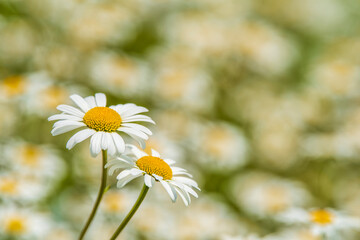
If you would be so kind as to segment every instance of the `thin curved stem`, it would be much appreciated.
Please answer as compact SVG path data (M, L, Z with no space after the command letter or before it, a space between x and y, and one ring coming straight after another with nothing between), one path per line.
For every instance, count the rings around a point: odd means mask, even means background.
M105 166L107 162L107 150L102 150L102 174L100 188L97 197L90 215L87 221L82 230L78 239L81 240L82 240L88 229L97 211L99 205L102 199L103 194L106 187L107 175L107 170L105 167Z
M133 216L141 204L145 197L149 189L149 187L147 187L144 183L144 185L138 198L134 205L123 221L121 223L110 239L111 240L115 240L117 237L126 226L127 224Z

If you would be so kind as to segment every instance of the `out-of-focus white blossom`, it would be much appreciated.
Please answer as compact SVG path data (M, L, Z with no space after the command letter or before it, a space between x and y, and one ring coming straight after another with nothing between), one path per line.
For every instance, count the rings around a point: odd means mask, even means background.
M299 206L303 206L308 203L310 199L310 195L301 183L279 178L268 174L253 172L255 173L249 173L243 176L236 178L232 184L232 195L239 206L245 211L250 214L261 218L268 217L272 217L276 214L287 210L288 209Z
M281 213L278 217L278 219L283 222L289 224L300 224L308 226L314 236L324 236L328 239L341 239L341 236L348 231L353 231L357 229L360 225L360 218L351 217L335 210L326 208L327 209L311 209L307 210L298 208L293 208Z

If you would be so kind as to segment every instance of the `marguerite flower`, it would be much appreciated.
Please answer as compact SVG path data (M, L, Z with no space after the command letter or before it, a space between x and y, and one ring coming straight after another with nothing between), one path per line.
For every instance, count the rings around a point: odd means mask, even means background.
M36 211L22 208L12 205L5 205L0 207L0 233L1 239L17 239L21 240L38 239L44 239L45 235L49 233L51 226L51 220L47 217L49 216Z
M315 236L325 236L330 239L344 233L344 231L354 230L360 227L360 219L358 218L348 216L341 213L335 210L326 208L324 209L313 209L307 210L298 208L294 208L287 211L279 215L278 219L283 222L293 224L303 224L309 226L312 234Z
M176 162L170 159L162 159L159 153L152 148L152 155L149 155L132 145L127 145L128 148L124 155L122 155L111 161L105 166L109 168L109 174L112 175L114 171L120 168L126 168L118 174L117 178L118 182L117 185L120 189L133 179L144 176L144 182L147 187L152 187L155 181L160 182L169 195L172 201L175 202L177 198L178 193L187 207L191 201L190 194L197 198L198 196L196 192L192 188L200 190L196 182L188 177L193 177L185 169L171 166ZM187 177L180 175L186 175Z
M49 117L48 121L59 120L53 125L52 135L55 136L79 128L84 128L72 136L67 143L66 147L69 149L73 148L76 144L81 142L90 137L91 137L90 150L92 156L97 156L101 150L107 150L110 155L124 152L125 148L125 142L118 132L124 132L138 142L144 149L145 145L145 141L152 133L148 128L133 122L146 122L155 123L150 117L139 114L149 110L131 103L121 104L114 106L106 107L106 97L103 93L98 93L94 96L83 98L77 94L69 96L78 107L78 108L62 104L56 108L63 112Z

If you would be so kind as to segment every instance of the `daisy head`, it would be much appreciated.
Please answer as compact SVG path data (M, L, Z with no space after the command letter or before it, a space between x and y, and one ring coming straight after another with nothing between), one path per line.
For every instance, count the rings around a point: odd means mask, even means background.
M44 235L48 233L50 226L50 219L44 214L32 210L20 208L17 206L11 205L1 206L0 213L0 233L1 239L43 239Z
M283 222L294 224L301 224L309 226L312 234L315 236L327 236L330 238L335 236L340 233L344 233L344 231L350 231L359 227L360 225L360 219L353 217L348 216L338 211L331 209L327 208L321 209L313 209L307 210L298 208L294 208L284 212L285 213L280 214L278 219Z
M327 209L312 209L308 211L308 217L310 221L311 228L311 232L316 236L321 235L325 235L331 237L334 235L339 234L339 232L347 231L357 229L360 225L360 219L348 216L345 215L335 210L326 208Z
M76 144L81 142L90 137L91 137L90 146L90 152L93 157L97 156L101 150L107 150L110 155L125 152L125 144L120 132L125 133L138 142L143 149L145 146L145 141L152 133L149 129L135 122L145 122L156 123L149 117L138 113L148 112L146 108L138 106L132 103L115 105L115 106L106 107L106 97L103 93L98 93L94 96L90 96L85 98L75 94L70 97L77 107L66 105L60 105L56 108L63 113L51 116L48 121L59 120L53 125L52 135L55 136L76 129L81 129L68 140L66 148L72 149Z
M192 177L185 169L173 166L175 161L168 159L163 159L158 152L153 149L150 156L133 145L127 145L127 150L124 155L122 155L111 161L105 166L109 168L109 174L112 175L116 169L125 169L118 174L117 178L118 182L117 185L120 189L135 178L143 176L145 185L150 188L152 187L155 181L160 183L168 193L172 201L175 202L178 194L182 199L187 207L191 201L190 194L197 198L198 197L197 193L192 189L195 188L200 190L196 182L190 178Z

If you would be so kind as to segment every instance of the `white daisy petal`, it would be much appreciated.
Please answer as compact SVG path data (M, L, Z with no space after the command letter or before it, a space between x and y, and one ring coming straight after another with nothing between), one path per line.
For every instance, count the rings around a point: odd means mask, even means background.
M176 161L175 160L164 158L166 159L162 159L169 165L172 165L176 163Z
M126 117L125 116L122 120L123 123L136 122L149 122L155 124L155 123L150 117L143 115L133 115L135 116Z
M132 135L127 134L137 141L142 149L145 149L146 148L146 144L144 140L136 136Z
M152 149L151 148L152 154L152 156L160 158L161 156L160 155L156 150Z
M86 113L89 109L90 110L89 106L85 100L80 96L76 94L71 95L70 97L75 104L84 112Z
M136 107L136 105L132 103L128 103L126 104L121 104L110 106L110 108L112 108L116 111L122 116L124 112L125 112L130 109Z
M106 105L106 98L105 94L101 93L96 93L95 95L96 105L99 107L105 107Z
M137 168L132 168L130 171L132 175L136 175L144 173L143 172L143 171Z
M130 167L132 167L127 163L119 161L114 162L116 163L108 162L105 166L105 168L108 168L108 175L110 175L110 176L114 174L114 172L118 169Z
M117 182L117 186L118 188L122 188L124 186L129 182L138 177L142 175L140 174L138 175L129 175L126 177L122 179Z
M114 110L121 116L119 109L119 107L117 106L111 105L113 106L109 106L109 108Z
M172 171L175 172L186 172L188 171L184 169L179 167L172 167Z
M101 150L102 134L101 132L97 132L91 137L90 146L90 151L92 156L95 157L99 154Z
M144 178L145 185L149 187L150 188L151 188L154 180L150 175L146 174L145 173Z
M124 111L122 111L121 115L124 117L132 116L136 114L147 112L148 112L148 109L147 108L134 105L132 108L127 109Z
M116 153L117 150L116 149L114 141L112 137L111 133L105 133L106 139L107 137L108 145L108 154L112 156Z
M56 136L73 130L81 127L85 125L79 124L69 125L65 125L60 127L56 127L52 129L51 134L54 136Z
M184 188L185 185L177 182L175 181L170 181L169 184L171 184L177 187L174 189L177 189L182 192L182 193L188 202L189 204L191 201L191 199L189 194L188 191L187 192Z
M77 126L87 126L82 122L81 122L70 120L61 120L56 122L55 122L53 126L55 128L66 126L72 125Z
M133 128L137 130L141 131L149 135L152 135L152 133L148 128L143 126L139 124L133 123L124 123L120 126L126 127Z
M85 100L89 106L90 108L94 108L98 105L96 105L95 97L93 96L89 96L85 98Z
M184 175L188 176L188 177L192 178L193 176L186 171L185 169L172 166L172 168L171 166L173 172L173 176Z
M70 150L71 149L77 144L83 141L91 136L96 133L96 131L92 129L85 129L78 132L71 137L67 143L66 148Z
M131 173L129 169L125 169L127 170L124 170L118 174L117 178L116 176L117 180L120 180L128 176L129 175L131 175Z
M148 155L144 152L138 149L138 148L133 145L129 145L131 144L127 145L135 156L136 156L137 159L139 159L145 156L146 156Z
M118 133L114 132L115 133L111 133L111 135L115 144L116 149L118 153L123 153L125 150L125 143L123 139Z
M182 189L192 195L196 198L198 198L198 194L191 188L188 186L184 184L183 183Z
M175 188L176 192L179 194L183 201L186 207L187 206L190 204L191 200L188 194L185 193L180 189Z
M146 145L145 140L137 136L132 134L126 133L128 135L138 143L141 148L141 149L145 149L146 147Z
M68 105L62 104L57 107L58 110L68 114L76 116L81 118L86 114L84 113L78 109L74 107Z
M315 236L320 236L324 234L324 233L328 231L324 231L324 228L321 226L314 225L311 229L312 234Z
M119 160L122 160L128 162L130 164L134 165L135 162L133 161L135 160L130 157L125 155L120 155L122 156L116 158Z
M71 115L65 114L58 114L54 115L48 118L48 121L61 120L67 120L78 121L82 121L83 119L79 117Z
M197 183L193 180L186 177L173 177L173 180L184 184L188 185L192 187L198 188L198 187Z
M120 161L117 159L114 159L110 160L106 163L105 168L108 168L118 164L124 164L122 163L126 164L124 162Z
M108 142L106 137L106 133L104 132L100 132L102 135L101 145L101 149L106 150L108 149Z
M140 138L147 140L148 138L148 136L144 133L135 129L126 127L121 127L117 130L120 131L125 132L127 134L139 137Z
M160 182L165 189L168 193L172 201L175 202L177 197L177 195L175 189L168 183L166 181L160 180Z
M134 166L134 164L133 160L127 158L126 156L122 155L120 157L116 157L116 158L109 161L108 164L125 163L132 167Z
M155 174L152 174L153 177L158 181L164 180L163 179L163 177Z
M173 176L176 177L180 175L185 175L191 178L194 177L192 175L186 172L173 172Z

